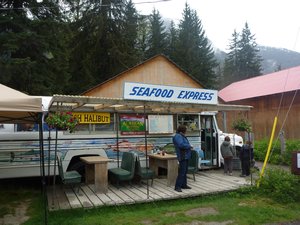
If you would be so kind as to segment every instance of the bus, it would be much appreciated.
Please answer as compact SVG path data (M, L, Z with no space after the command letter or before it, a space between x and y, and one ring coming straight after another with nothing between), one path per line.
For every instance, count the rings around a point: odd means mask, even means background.
M240 135L224 133L219 129L216 118L217 112L203 112L195 114L152 115L118 114L110 113L111 119L109 124L86 124L78 125L76 132L72 133L50 129L44 124L43 129L44 163L46 176L58 175L57 163L55 161L57 153L61 156L64 170L77 170L80 174L84 176L85 170L84 164L79 157L88 156L101 156L110 158L109 168L117 166L120 161L123 152L130 151L139 155L142 163L146 164L147 154L152 154L165 149L170 149L174 151L172 144L172 138L176 131L177 126L181 124L188 126L187 137L194 148L201 148L204 152L204 158L207 163L200 168L218 168L222 166L223 160L220 151L220 147L226 135L230 137L231 141L237 152L243 146L243 139ZM40 144L38 126L35 124L0 124L0 179L10 178L33 177L41 175L41 159Z

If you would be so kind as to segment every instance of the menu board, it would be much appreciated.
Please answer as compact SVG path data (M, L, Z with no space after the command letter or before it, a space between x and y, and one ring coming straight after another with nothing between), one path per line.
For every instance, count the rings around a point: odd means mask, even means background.
M174 132L173 127L173 116L171 115L148 115L148 119L149 127L148 132L149 130L149 134L153 134L168 133L172 133Z

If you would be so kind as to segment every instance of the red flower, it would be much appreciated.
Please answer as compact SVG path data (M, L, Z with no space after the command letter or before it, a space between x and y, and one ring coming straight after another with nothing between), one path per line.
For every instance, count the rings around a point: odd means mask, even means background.
M67 129L71 132L73 132L78 123L79 122L77 118L72 115L72 112L58 112L50 114L49 115L46 119L46 123L51 127L57 128L60 129Z

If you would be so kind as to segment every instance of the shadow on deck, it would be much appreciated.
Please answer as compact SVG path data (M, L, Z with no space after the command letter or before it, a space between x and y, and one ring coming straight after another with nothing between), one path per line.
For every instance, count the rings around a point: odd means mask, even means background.
M251 182L249 178L243 178L238 176L238 174L234 174L234 176L226 176L218 170L217 171L211 170L213 171L199 171L196 175L196 182L192 179L188 179L188 185L192 187L192 189L183 189L183 192L178 192L174 191L174 186L170 187L166 186L167 180L158 178L154 179L153 186L150 186L151 182L149 179L149 185L147 189L147 184L134 184L124 183L119 189L109 183L108 191L106 194L96 193L94 191L94 186L92 185L81 184L79 192L75 189L69 188L66 186L58 185L57 184L53 191L53 186L49 186L47 192L49 210L54 210L78 208L88 208L115 205L121 205L141 203L165 200L194 197L217 193L232 191L247 185L251 185ZM192 175L188 175L189 178L192 178Z

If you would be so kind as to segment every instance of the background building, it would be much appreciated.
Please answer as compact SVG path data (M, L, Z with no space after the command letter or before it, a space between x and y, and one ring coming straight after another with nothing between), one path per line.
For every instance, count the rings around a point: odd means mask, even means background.
M300 134L299 130L300 124L300 96L298 91L300 88L300 66L276 72L233 83L219 91L219 98L224 101L224 103L248 105L254 106L252 110L243 114L240 112L233 112L227 113L227 131L232 131L230 124L236 119L242 117L248 118L252 124L254 135L257 140L270 137L275 116L278 118L278 122L275 135L279 134L281 127L284 132L285 137L289 139L300 139Z

